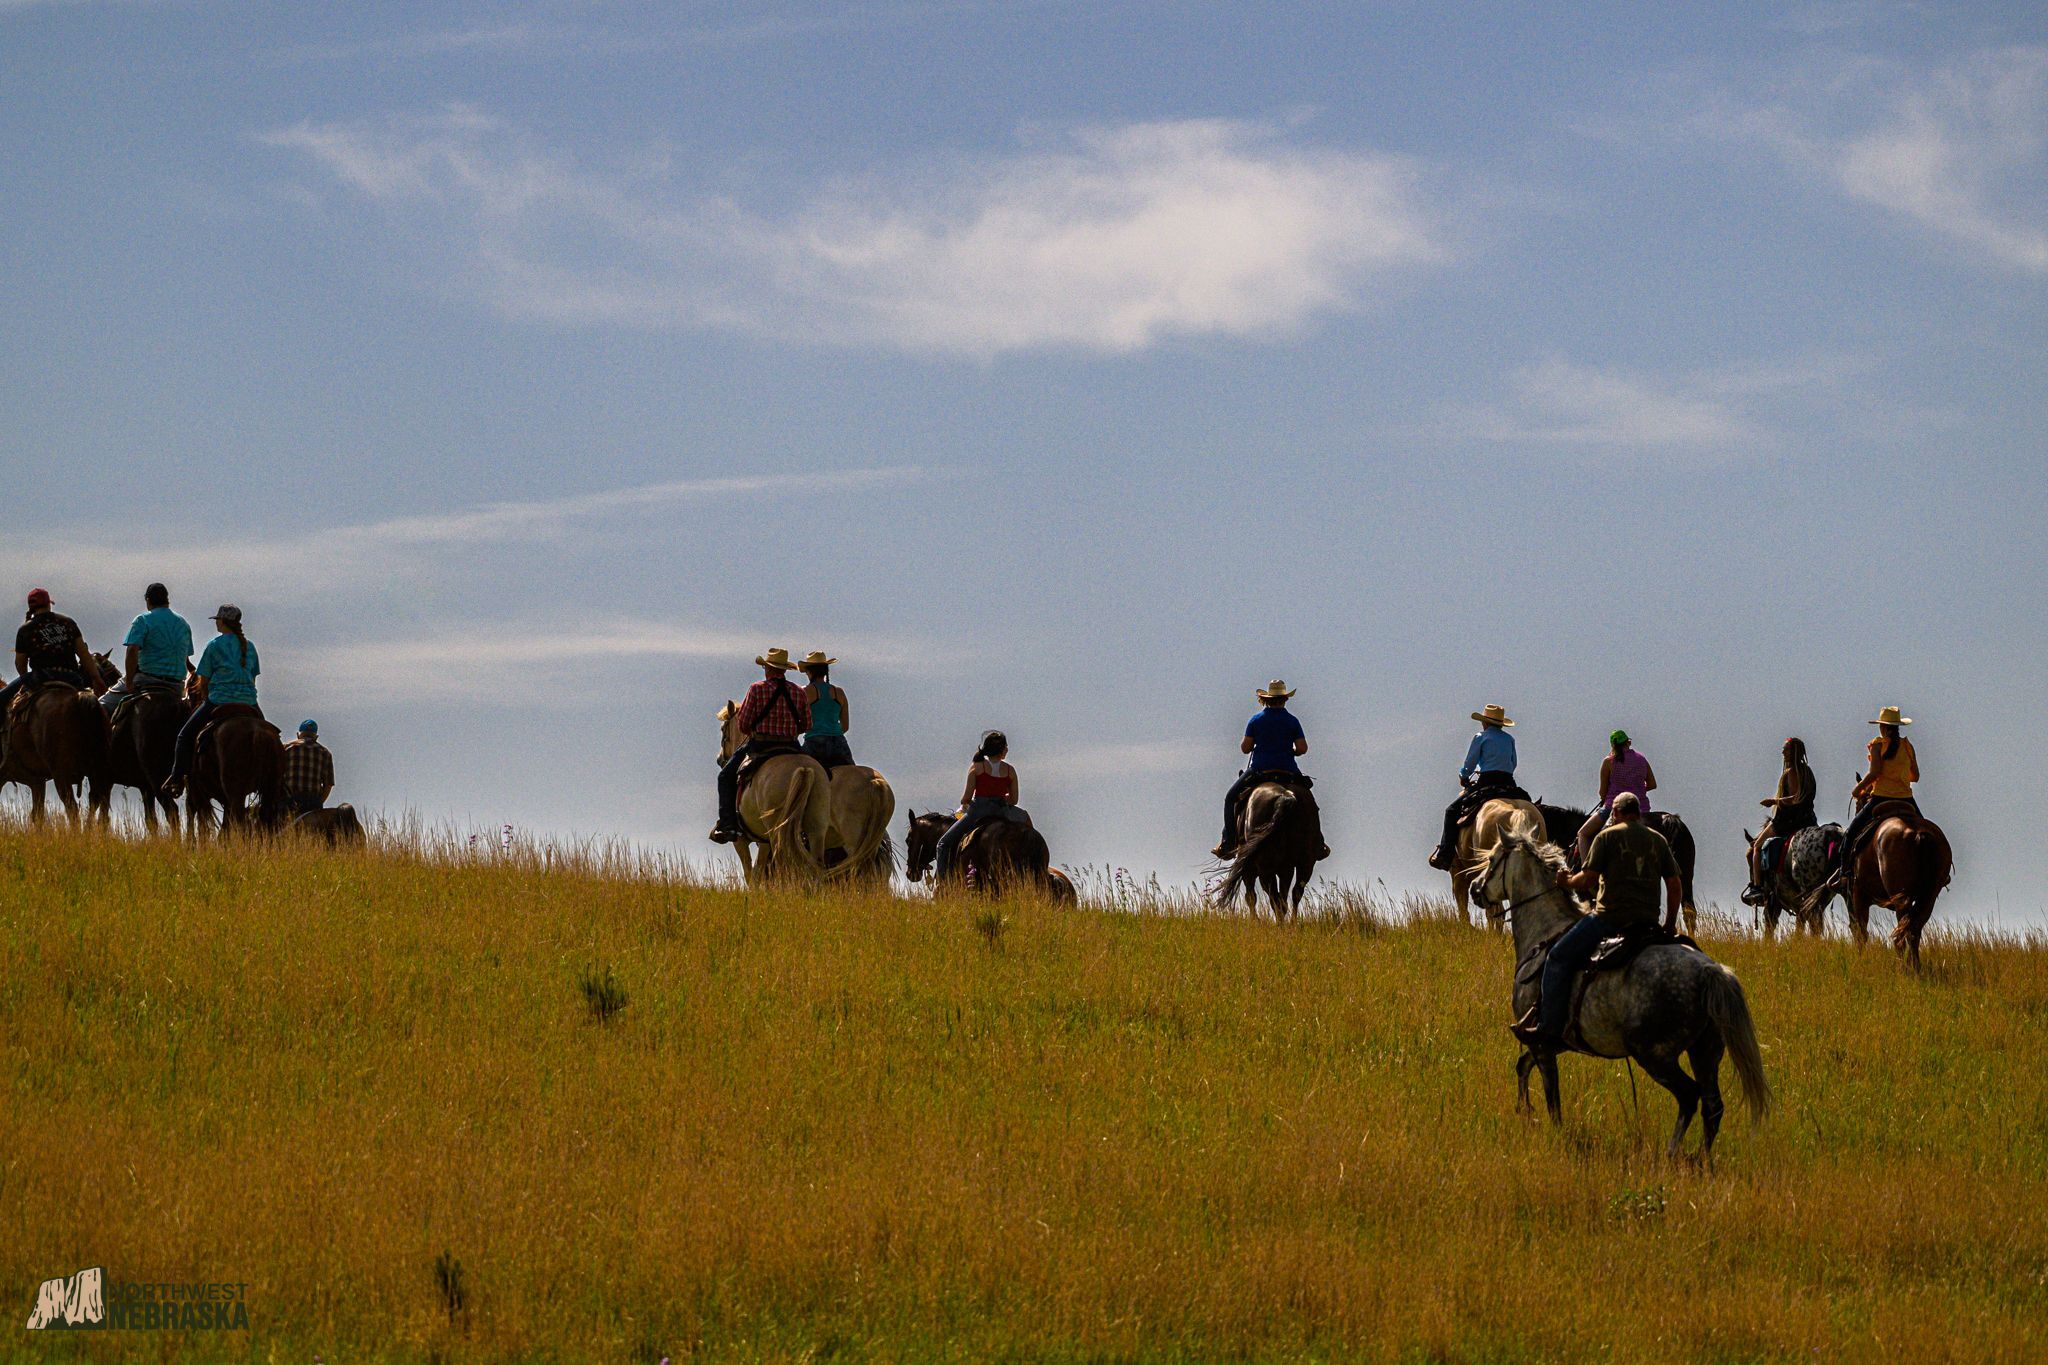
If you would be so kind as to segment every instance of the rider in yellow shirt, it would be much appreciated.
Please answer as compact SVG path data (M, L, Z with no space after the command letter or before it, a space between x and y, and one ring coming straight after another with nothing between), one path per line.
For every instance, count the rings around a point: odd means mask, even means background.
M1881 733L1867 745L1868 770L1852 791L1858 809L1844 835L1844 867L1852 866L1852 859L1863 835L1887 802L1904 802L1918 812L1912 786L1920 777L1914 746L1902 733L1902 727L1913 722L1901 714L1898 706L1885 706L1873 722Z

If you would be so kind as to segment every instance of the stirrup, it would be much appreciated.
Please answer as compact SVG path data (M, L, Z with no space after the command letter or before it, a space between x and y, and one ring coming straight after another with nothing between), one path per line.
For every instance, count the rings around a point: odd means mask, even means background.
M1762 887L1752 884L1745 887L1739 895L1741 903L1754 907L1762 907L1768 899L1768 893Z
M1432 851L1427 860L1427 864L1434 869L1447 872L1451 870L1455 859L1455 852L1439 848Z

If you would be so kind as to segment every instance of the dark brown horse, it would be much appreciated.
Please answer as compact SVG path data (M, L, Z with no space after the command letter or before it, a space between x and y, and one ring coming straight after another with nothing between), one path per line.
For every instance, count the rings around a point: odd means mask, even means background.
M8 725L8 753L4 768L0 768L0 784L13 780L31 788L33 820L46 820L46 788L53 782L70 822L80 824L79 787L90 782L89 803L93 815L105 820L110 796L107 777L110 741L107 719L92 690L71 683L52 681L17 695L4 723Z
M1228 907L1241 892L1248 909L1257 913L1256 888L1262 887L1277 922L1298 911L1316 863L1323 854L1320 822L1310 794L1279 782L1264 782L1245 796L1239 819L1238 849L1214 895L1218 906Z
M961 842L943 886L934 879L934 891L973 889L993 896L1029 888L1059 900L1073 900L1072 882L1050 866L1049 850L1044 837L1028 824L999 818L974 829ZM933 811L921 816L911 810L906 845L906 875L912 883L920 883L932 868L940 838L952 825L953 816Z
M1697 928L1697 911L1694 895L1694 877L1696 858L1696 844L1688 826L1676 813L1668 811L1644 813L1643 823L1665 837L1680 868L1682 908L1688 933ZM1572 807L1553 805L1539 801L1536 805L1544 818L1548 840L1565 851L1568 859L1572 857L1578 833L1591 812Z
M156 831L159 806L173 834L179 827L178 804L160 790L172 769L177 735L192 707L181 690L158 689L139 693L115 714L108 772L110 785L135 788L141 795L145 824L150 831ZM120 672L105 655L95 655L105 678L117 678Z
M1939 826L1904 803L1863 836L1846 875L1849 922L1857 943L1867 942L1869 913L1873 905L1892 910L1897 919L1891 935L1892 946L1903 953L1909 967L1918 970L1921 937L1941 891L1950 883L1953 868L1951 848Z
M219 805L222 831L235 827L275 829L284 816L282 793L283 747L276 729L251 708L236 707L232 712L212 722L202 736L187 795L187 826L195 838L214 824L214 806Z

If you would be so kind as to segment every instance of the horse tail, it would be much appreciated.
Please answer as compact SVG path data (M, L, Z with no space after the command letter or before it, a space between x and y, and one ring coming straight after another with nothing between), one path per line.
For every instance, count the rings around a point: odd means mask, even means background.
M1286 825L1295 808L1297 799L1293 792L1282 788L1275 798L1271 814L1243 840L1216 893L1217 904L1227 906L1250 885L1253 874L1253 862L1270 839Z
M792 776L788 793L788 806L769 831L769 843L778 863L787 855L793 855L806 871L815 874L825 873L817 850L812 849L804 836L804 824L810 802L818 796L817 785L824 775L814 764L799 764Z
M1924 925L1931 916L1935 900L1952 878L1952 856L1943 833L1930 823L1920 823L1914 828L1910 836L1913 866L1909 895L1911 899L1910 922L1916 926Z
M1720 1033L1735 1068L1752 1122L1759 1122L1768 1114L1772 1099L1745 994L1736 975L1723 965L1713 963L1704 983L1705 1010Z
M870 824L870 830L859 845L846 849L844 860L828 870L828 877L857 877L868 872L879 851L889 844L888 825L894 813L893 791L880 773L872 773L870 785L879 814ZM893 853L887 855L890 868L893 872ZM827 779L829 792L829 773Z

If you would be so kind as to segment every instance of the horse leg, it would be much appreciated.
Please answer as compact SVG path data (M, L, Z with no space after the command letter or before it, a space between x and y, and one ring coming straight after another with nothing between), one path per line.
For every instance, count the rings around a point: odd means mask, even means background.
M1867 945L1869 937L1869 903L1865 901L1852 883L1846 897L1849 924L1855 943L1859 948Z
M1270 872L1263 872L1259 874L1258 880L1265 893L1266 901L1276 923L1284 922L1285 912L1281 897L1278 874Z
M1453 900L1461 921L1469 921L1470 917L1468 892L1471 878L1469 874L1455 870L1452 874Z
M46 779L31 779L27 783L31 790L31 821L39 825L47 822L46 795Z
M1642 1051L1633 1055L1646 1074L1672 1093L1678 1104L1678 1116L1667 1149L1667 1157L1675 1159L1680 1153L1683 1138L1699 1106L1700 1087L1679 1065L1676 1056L1663 1056Z
M1293 912L1297 918L1315 865L1313 861L1296 866L1295 873L1296 878L1292 898Z
M59 798L65 810L68 824L75 830L81 826L81 813L76 791L70 781L59 778L54 781Z
M1536 1063L1536 1054L1525 1049L1516 1062L1517 1088L1517 1097L1516 1110L1518 1114L1533 1115L1534 1108L1529 1089L1529 1076Z
M1692 1043L1687 1053L1693 1079L1699 1090L1703 1133L1702 1156L1710 1161L1724 1112L1724 1105L1719 1085L1719 1070L1725 1047L1717 1031L1710 1028Z
M1555 1053L1545 1052L1535 1061L1542 1078L1547 1113L1554 1125L1561 1125L1561 1100L1556 1057Z

